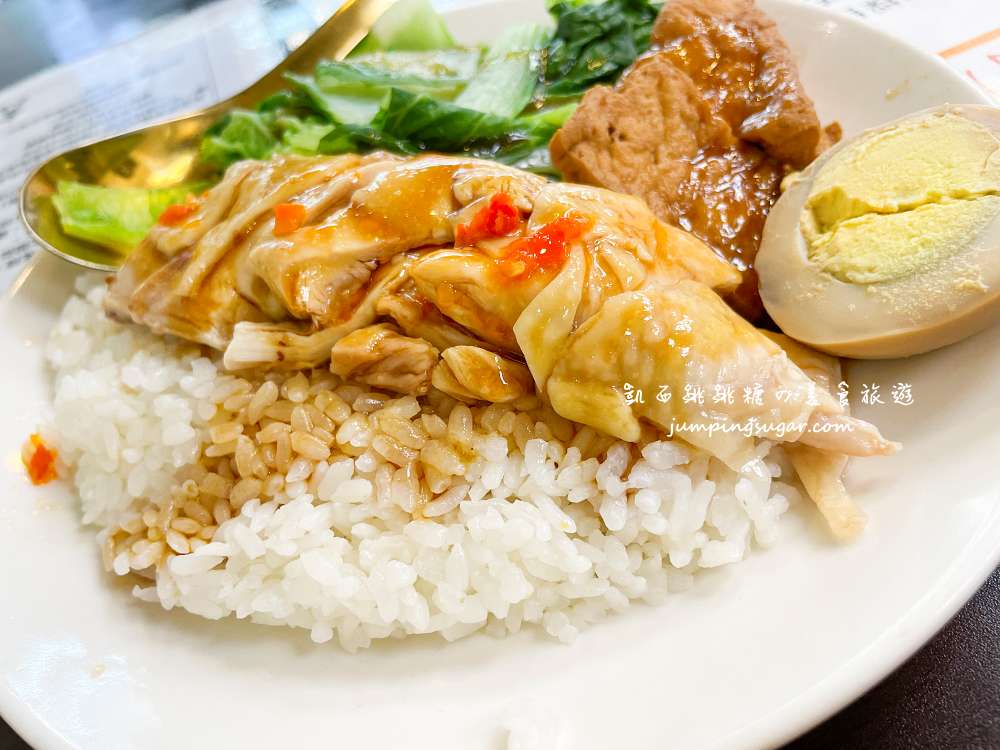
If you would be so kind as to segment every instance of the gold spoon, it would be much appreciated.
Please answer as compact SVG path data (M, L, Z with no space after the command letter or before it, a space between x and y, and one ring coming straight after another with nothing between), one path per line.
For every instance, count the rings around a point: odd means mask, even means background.
M92 269L115 272L125 258L120 253L64 234L51 200L58 180L69 180L114 187L163 188L179 185L197 178L201 167L198 157L200 143L206 130L225 113L234 108L251 108L268 96L288 86L283 76L286 72L310 73L322 59L343 59L364 37L378 18L395 0L348 0L339 10L277 66L248 88L217 104L189 114L75 148L52 158L37 168L25 181L20 194L20 215L31 236L44 248L64 260Z

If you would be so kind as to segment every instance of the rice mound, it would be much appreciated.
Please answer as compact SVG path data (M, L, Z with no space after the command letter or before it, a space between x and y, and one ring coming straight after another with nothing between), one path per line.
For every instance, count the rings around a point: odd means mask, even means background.
M341 381L328 372L227 374L214 353L106 319L101 307L104 289L81 286L67 303L48 341L47 359L55 374L52 437L71 470L86 523L97 526L104 566L119 576L136 575L135 596L212 619L233 615L260 623L308 628L318 644L335 638L351 652L379 638L438 632L449 641L480 630L499 636L535 622L560 641L571 642L582 627L637 600L654 603L691 585L694 571L740 561L753 545L773 542L780 516L799 495L795 487L777 478L792 475L779 449L761 441L758 456L739 474L690 446L649 435L633 446L558 417L533 397L512 405L467 406L436 392L420 399L387 395Z

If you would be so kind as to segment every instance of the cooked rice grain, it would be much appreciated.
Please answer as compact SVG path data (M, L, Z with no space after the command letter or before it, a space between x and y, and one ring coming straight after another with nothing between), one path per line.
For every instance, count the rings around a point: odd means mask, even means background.
M434 391L422 399L394 397L340 381L328 373L226 373L216 355L104 318L100 287L70 298L51 336L46 354L55 374L54 425L58 449L73 468L85 522L98 526L103 564L116 575L143 574L136 596L211 618L233 615L263 623L307 628L317 643L335 638L351 652L384 637L435 632L450 640L481 630L498 635L535 623L560 640L571 641L580 628L636 600L655 602L690 585L695 570L740 561L754 541L763 545L775 540L778 520L798 492L778 479L787 470L781 452L761 443L758 458L740 475L686 445L648 437L641 445L628 445L558 417L532 396L513 403L469 407Z

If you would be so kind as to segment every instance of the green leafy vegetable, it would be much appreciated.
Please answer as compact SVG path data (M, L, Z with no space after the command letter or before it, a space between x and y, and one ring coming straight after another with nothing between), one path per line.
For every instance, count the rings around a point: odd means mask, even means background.
M419 153L421 149L418 145L408 140L399 138L371 126L345 124L333 126L318 144L318 153L335 154L357 152L364 152L377 149L383 149L409 155Z
M370 31L351 55L366 54L379 51L418 51L448 49L455 46L454 40L441 17L433 8L429 0L399 0L386 11L375 23Z
M265 98L257 107L257 111L261 113L273 112L278 113L296 113L300 115L307 115L312 109L312 102L307 93L300 90L282 90Z
M314 110L333 123L368 123L378 111L384 91L377 89L359 93L346 93L322 87L316 77L310 77L293 74L286 74L286 78L294 86L308 97Z
M560 105L541 109L529 114L523 115L519 118L519 122L533 132L546 134L550 137L564 124L575 111L578 103L574 101Z
M416 95L397 89L391 89L387 99L371 122L372 126L396 137L414 142L432 150L445 151L460 151L468 144L480 141L502 139L511 133L511 120L435 99L425 95Z
M337 126L328 123L305 120L290 117L282 122L282 131L281 143L284 150L303 155L312 155L320 153L319 145L323 138Z
M456 153L464 153L550 174L555 173L547 154L547 145L553 134L572 113L576 105L570 104L514 118L501 117L461 107L454 103L440 101L424 95L416 95L392 88L369 126L336 125L324 136L319 145L320 153L333 154L382 148L405 154L414 154L429 150Z
M53 200L64 233L126 253L139 244L167 206L184 201L189 194L198 193L205 189L205 184L201 183L161 189L113 188L59 180Z
M548 144L554 134L575 111L576 103L572 102L561 106L543 110L516 118L514 126L519 133L518 137L488 149L474 149L473 154L482 158L490 158L517 168L558 178L559 173L552 164Z
M535 141L523 141L489 151L473 152L474 157L489 159L523 170L556 178L560 176L559 171L552 164L547 142L539 144Z
M540 52L548 40L549 32L538 24L528 24L507 28L491 46L478 73L454 102L459 105L467 108L505 117L512 117L520 113L531 100L537 86L541 64Z
M428 93L438 97L450 98L460 91L476 74L480 60L480 51L476 49L453 49L427 52L387 52L355 57L343 62L320 62L315 71L316 84L323 90L345 93L370 93L374 89L399 88L417 93Z
M425 0L401 0L378 21L362 47L364 54L353 53L346 61L320 62L313 75L288 75L289 89L265 99L254 113L237 109L211 128L202 145L203 160L220 168L243 158L266 158L274 153L327 154L380 149L411 155L425 150L476 155L551 174L555 173L546 152L549 139L572 112L577 98L593 83L614 80L647 46L657 7L646 0L606 0L596 3L560 0L551 8L557 22L554 34L535 24L516 25L502 32L483 57L479 50L456 48L441 19Z
M579 3L572 0L560 0L549 9L557 21L556 30L546 52L546 64L544 74L547 96L559 97L580 95L594 84L614 81L648 47L653 23L660 7L645 0L608 0L598 3Z
M300 95L298 102L306 101L313 112L332 123L355 124L371 123L391 87L416 94L427 93L438 97L449 98L464 86L475 72L480 56L477 50L452 50L429 52L389 52L358 58L350 62L321 62L312 77L287 73L286 77Z
M210 128L202 142L200 153L203 161L213 166L224 167L233 162L245 159L258 159L268 157L278 143L268 114L243 110L234 110L227 114Z

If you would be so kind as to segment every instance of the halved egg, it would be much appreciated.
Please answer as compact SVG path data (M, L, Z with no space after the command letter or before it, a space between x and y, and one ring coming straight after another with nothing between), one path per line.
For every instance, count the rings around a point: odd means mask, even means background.
M787 335L821 350L850 358L889 358L917 354L950 344L982 329L1000 317L1000 110L987 106L949 105L919 112L865 132L830 149L802 172L787 178L786 189L769 213L756 263L763 303L771 317Z

